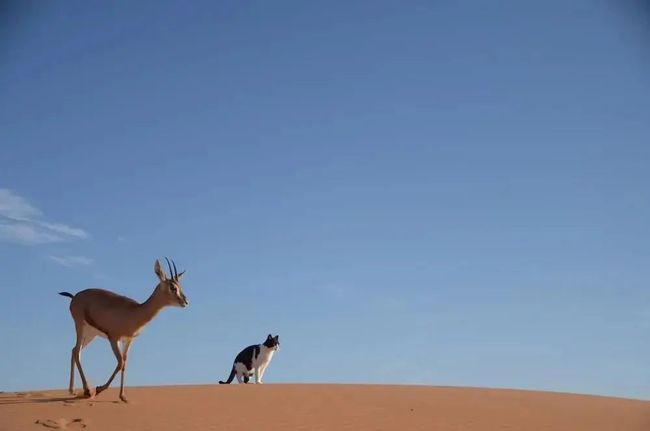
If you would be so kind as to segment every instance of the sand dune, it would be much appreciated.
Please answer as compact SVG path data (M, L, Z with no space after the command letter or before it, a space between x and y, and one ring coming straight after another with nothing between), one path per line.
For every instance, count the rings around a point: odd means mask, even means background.
M375 431L379 430L502 431L650 431L650 402L633 400L557 393L487 389L404 386L355 385L214 385L129 388L127 394L130 400L128 404L117 402L117 390L111 389L92 400L70 398L64 390L18 393L0 393L0 431L19 431L57 429L82 430L155 430L160 431L185 430L334 430Z

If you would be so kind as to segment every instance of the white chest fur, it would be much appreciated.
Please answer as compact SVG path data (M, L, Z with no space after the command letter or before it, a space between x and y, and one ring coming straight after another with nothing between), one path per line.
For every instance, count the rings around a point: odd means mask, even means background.
M261 345L259 354L258 355L254 362L254 366L257 367L268 365L274 354L275 350L269 348L263 345Z

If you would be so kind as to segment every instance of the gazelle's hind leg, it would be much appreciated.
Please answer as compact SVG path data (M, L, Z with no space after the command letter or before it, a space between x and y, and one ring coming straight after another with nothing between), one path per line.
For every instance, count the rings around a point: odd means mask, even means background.
M76 343L72 351L72 358L78 369L82 381L84 392L84 396L91 397L92 395L80 362L80 353L84 346L84 322L79 321L75 320L75 326L77 337ZM74 377L75 376L71 375L71 383L73 384ZM74 368L75 367L71 366L71 371L74 372Z
M98 331L86 324L82 327L82 337L79 355L84 348L92 342L97 335L99 335L99 331ZM70 374L69 389L69 393L74 395L74 391L75 363L75 351L76 345L72 350L71 357Z
M69 383L69 393L73 395L74 395L74 386L75 364L75 348L73 347L71 354L70 374Z

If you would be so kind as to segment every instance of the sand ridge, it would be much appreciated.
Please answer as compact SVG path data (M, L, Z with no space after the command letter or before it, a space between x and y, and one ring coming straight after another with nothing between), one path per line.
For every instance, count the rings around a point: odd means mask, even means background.
M117 401L117 389L110 389L93 399L74 398L62 390L0 394L0 431L19 431L57 429L80 430L250 430L255 428L265 430L363 430L521 431L650 431L650 401L557 393L511 390L420 386L281 384L259 385L220 385L133 387L128 390L129 404Z

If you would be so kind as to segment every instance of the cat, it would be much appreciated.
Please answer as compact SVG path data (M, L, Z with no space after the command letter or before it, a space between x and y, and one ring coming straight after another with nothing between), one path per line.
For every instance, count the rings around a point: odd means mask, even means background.
M262 378L274 354L279 348L280 344L279 339L279 334L273 337L270 333L262 344L252 345L247 347L236 356L232 369L227 381L219 381L220 384L230 384L236 376L239 383L248 383L251 376L255 375L256 384L262 384Z

